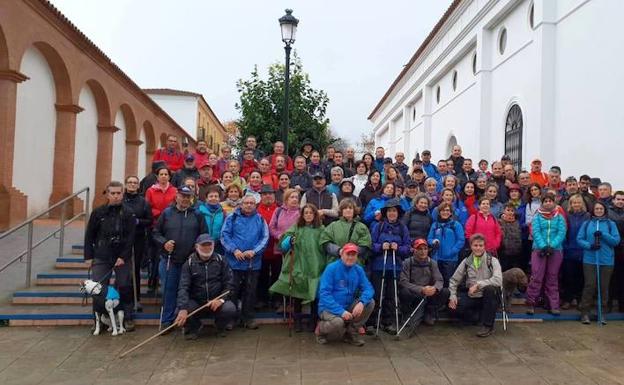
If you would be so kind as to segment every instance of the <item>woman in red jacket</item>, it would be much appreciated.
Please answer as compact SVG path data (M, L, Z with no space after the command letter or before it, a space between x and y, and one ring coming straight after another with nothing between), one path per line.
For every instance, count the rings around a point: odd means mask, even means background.
M177 189L169 183L171 175L169 170L165 165L156 169L157 183L147 189L145 199L150 205L154 222L156 223L162 211L173 203L176 197Z
M495 256L498 249L501 243L502 238L502 234L500 226L497 220L490 212L490 200L483 196L479 201L479 212L470 216L465 226L465 236L468 240L473 234L480 233L485 237L485 247L487 252Z

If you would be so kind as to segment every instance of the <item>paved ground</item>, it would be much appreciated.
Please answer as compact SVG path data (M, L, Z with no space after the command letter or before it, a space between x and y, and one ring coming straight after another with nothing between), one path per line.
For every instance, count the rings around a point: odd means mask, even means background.
M493 336L484 340L473 336L475 329L446 324L424 329L411 340L397 342L386 336L379 341L367 336L367 345L360 348L339 343L327 346L317 346L311 334L299 334L289 339L284 326L267 326L255 331L236 330L223 339L208 334L196 341L186 341L177 333L163 337L124 359L116 359L117 355L153 333L156 328L143 328L137 332L114 338L108 335L90 336L88 328L76 327L36 328L0 328L0 384L46 384L115 384L214 384L218 385L265 384L375 384L624 384L624 322L613 322L602 328L569 322L553 322L544 324L514 323L506 334L500 330Z

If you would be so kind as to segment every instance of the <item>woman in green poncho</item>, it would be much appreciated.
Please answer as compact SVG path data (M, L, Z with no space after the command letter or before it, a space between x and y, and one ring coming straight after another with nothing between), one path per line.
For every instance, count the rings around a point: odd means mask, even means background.
M326 258L319 242L320 235L324 229L316 206L312 204L306 204L301 209L299 218L296 224L289 228L280 238L280 247L284 253L281 272L277 281L268 290L273 293L278 293L287 297L292 296L294 305L295 332L302 332L302 305L307 303L311 304L311 330L316 326L318 302L316 298L317 290L321 274L326 264Z
M330 263L339 258L339 249L349 242L354 243L358 246L358 257L360 264L364 264L367 255L372 243L370 233L366 225L359 221L357 217L357 207L354 201L350 199L344 199L339 206L339 219L333 222L327 226L321 235L320 240L321 247L327 253L328 259L327 263Z

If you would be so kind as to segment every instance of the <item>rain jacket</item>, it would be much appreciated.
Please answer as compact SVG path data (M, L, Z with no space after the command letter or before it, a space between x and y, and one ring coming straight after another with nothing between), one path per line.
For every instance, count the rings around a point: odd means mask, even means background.
M459 253L463 248L465 243L463 226L458 221L454 220L450 220L446 222L437 221L432 224L426 241L432 246L435 239L439 241L439 246L434 249L432 257L435 261L442 261L457 262Z
M539 213L534 218L532 224L533 250L539 250L543 249L547 246L557 250L562 250L563 242L565 240L566 232L566 223L564 217L557 212L555 213L551 219L546 219L543 215Z
M219 247L220 243L221 232L225 218L225 214L223 209L220 204L216 204L214 207L203 202L201 202L198 207L197 211L202 215L206 223L207 229L208 234L213 238Z
M287 296L292 295L293 297L303 299L305 304L315 300L319 284L320 277L326 263L326 257L319 243L319 239L324 229L322 225L318 227L307 226L301 227L294 225L287 230L282 236L280 240L281 249L285 255L282 264L282 269L278 279L269 290L273 293L277 293ZM290 288L290 278L291 260L292 262L292 288ZM293 236L294 238L294 248L293 245Z
M342 217L326 226L321 235L319 242L328 255L329 263L339 257L339 249L347 243L351 242L359 246L359 260L361 264L366 257L366 254L371 247L371 236L369 230L363 223L355 219L349 223ZM353 226L353 231L350 230Z
M329 264L325 269L321 277L318 296L319 300L318 312L319 316L324 310L339 317L344 313L356 299L363 303L366 306L373 300L374 290L361 265L346 266L340 259Z
M566 238L563 245L564 251L564 259L572 260L581 262L583 255L583 249L577 241L577 237L584 222L588 221L592 216L587 212L569 212L567 218L567 226L568 230L566 234Z
M485 247L488 252L495 254L501 243L502 239L502 234L500 226L498 222L494 216L490 214L487 218L480 212L471 216L466 223L465 228L465 235L466 239L470 239L471 236L476 233L481 233L485 238Z
M194 251L194 247L196 239L200 234L205 233L207 230L205 221L201 214L192 208L184 210L180 210L174 205L164 210L158 220L154 228L152 233L154 241L159 248L160 255L163 256L168 254L163 246L169 240L175 240L175 247L171 255L172 262L179 264L184 263L190 254Z
M426 239L429 233L433 220L431 216L428 211L420 211L414 206L403 216L402 221L407 227L410 235L410 240L421 239Z
M170 206L175 200L177 190L171 183L164 189L161 188L159 184L153 184L147 191L145 197L150 206L152 211L152 215L154 222L156 222L164 209Z
M300 214L298 208L292 209L285 205L277 208L273 213L269 223L269 230L271 238L275 240L274 245L274 253L277 255L281 255L282 251L279 244L279 240L286 231L292 226L296 224Z
M460 222L462 226L464 226L469 217L468 211L464 203L457 199L452 202L453 214L452 219ZM433 218L438 218L438 207L434 207L431 214Z
M397 273L401 271L402 261L410 256L410 241L409 232L406 226L399 221L392 223L385 220L376 224L372 232L372 251L375 255L372 266L372 271L382 271L384 268L384 256L383 243L388 242L388 243L397 242L398 248L395 253L396 257L395 265L393 267L392 258L393 250L388 250L385 267L388 272L394 269Z
M267 246L269 238L269 234L268 227L263 218L255 211L249 215L244 215L239 207L235 211L226 218L221 234L221 242L224 249L226 258L232 270L260 270L262 257L264 251ZM241 251L253 250L255 254L251 260L247 260L239 261L234 257L234 253L237 249Z
M616 224L612 220L605 217L598 218L593 216L589 221L585 221L579 230L577 237L578 244L584 249L583 254L583 264L597 264L605 266L614 266L614 247L618 245L620 241L620 236ZM601 231L600 245L600 249L595 251L590 249L595 242L595 231Z
M371 223L375 221L375 212L380 211L385 205L387 201L392 198L382 194L380 196L369 201L364 211L363 218L364 223L370 226Z

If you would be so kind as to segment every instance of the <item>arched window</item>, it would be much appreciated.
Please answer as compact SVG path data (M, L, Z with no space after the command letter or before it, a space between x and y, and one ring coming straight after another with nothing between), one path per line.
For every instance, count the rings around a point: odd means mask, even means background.
M453 135L449 138L447 145L446 155L447 154L449 154L449 157L452 153L453 147L457 145L458 144L457 141L456 137Z
M521 170L522 160L522 148L523 126L523 120L522 111L518 104L513 104L508 112L505 124L505 150L504 154L509 155L516 170Z

